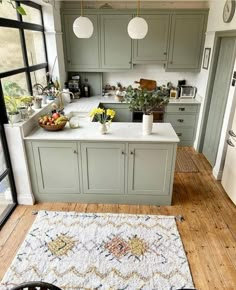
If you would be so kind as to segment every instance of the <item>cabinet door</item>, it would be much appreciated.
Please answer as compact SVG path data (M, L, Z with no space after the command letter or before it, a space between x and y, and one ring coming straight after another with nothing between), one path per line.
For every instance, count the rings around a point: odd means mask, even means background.
M129 104L124 104L126 103L121 104L107 103L101 103L101 107L105 108L106 109L113 109L116 113L115 118L114 116L113 122L132 122L133 117L133 113L131 112L129 108Z
M183 69L184 70L195 70L200 69L201 60L203 45L204 36L205 20L205 15L173 15L172 18L171 35L167 66L167 70Z
M99 44L98 21L98 15L86 15L93 23L94 27L94 31L92 37L88 39L77 38L73 31L73 24L78 15L64 15L64 27L65 33L64 35L65 39L66 55L67 69L72 70L99 69Z
M79 179L78 153L77 144L74 142L32 142L35 166L37 178L38 188L39 194L63 194L78 193L80 192Z
M83 192L86 193L115 194L124 194L125 170L125 144L120 144L112 143L82 143L81 146L82 153L83 183Z
M131 15L102 15L101 18L101 54L102 68L109 69L129 69L132 67L131 60L131 39L128 34L127 29L128 24L131 19Z
M148 32L145 38L140 40L134 40L133 57L133 63L149 63L165 61L167 58L167 49L169 29L170 17L169 15L143 15L148 24Z
M173 145L167 144L129 144L128 179L128 194L169 195L172 188L171 181L172 183L172 173L175 168L172 168L173 160Z

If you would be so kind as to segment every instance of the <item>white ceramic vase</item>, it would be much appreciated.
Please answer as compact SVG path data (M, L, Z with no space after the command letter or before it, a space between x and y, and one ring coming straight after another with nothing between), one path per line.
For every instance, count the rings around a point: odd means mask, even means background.
M106 134L108 130L107 127L107 125L105 124L100 124L99 129L99 130L101 134Z
M152 133L153 119L153 114L149 115L147 115L143 114L143 123L142 121L143 134L144 136L149 135Z

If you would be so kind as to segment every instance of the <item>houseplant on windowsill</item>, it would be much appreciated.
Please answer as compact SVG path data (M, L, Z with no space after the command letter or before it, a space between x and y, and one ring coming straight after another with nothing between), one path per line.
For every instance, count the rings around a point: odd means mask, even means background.
M151 134L152 130L153 120L153 111L154 111L160 107L166 106L168 104L169 100L168 94L166 90L162 89L160 89L153 91L148 91L145 89L138 88L134 88L131 86L129 86L126 91L126 93L124 99L128 104L129 102L129 107L131 111L142 111L143 113L143 135L147 135Z
M9 118L11 124L16 123L21 121L21 115L18 109L18 105L17 100L15 97L11 96L4 96L5 104Z
M106 109L100 108L94 108L90 113L90 117L94 118L94 119L100 123L100 130L101 134L106 134L108 129L107 130L107 125L111 123L115 116L115 111L110 109L104 110Z

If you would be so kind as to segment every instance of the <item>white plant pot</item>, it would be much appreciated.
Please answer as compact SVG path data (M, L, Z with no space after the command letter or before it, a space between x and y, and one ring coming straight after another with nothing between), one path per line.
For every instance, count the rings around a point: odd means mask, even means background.
M144 136L149 135L152 133L153 119L153 115L151 114L152 115L147 115L143 114L143 123L142 121L143 134Z
M21 115L19 112L15 114L9 114L8 112L8 118L9 116L10 123L17 123L21 121Z

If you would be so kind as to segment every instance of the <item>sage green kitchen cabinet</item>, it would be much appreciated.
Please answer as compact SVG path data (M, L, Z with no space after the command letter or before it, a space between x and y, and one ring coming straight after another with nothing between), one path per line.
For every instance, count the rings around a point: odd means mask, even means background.
M83 192L86 194L121 194L125 192L125 145L122 143L82 143L81 146L82 155L83 179Z
M127 27L129 22L133 17L130 15L101 15L101 65L103 69L130 69L132 66L131 43L132 41L127 32Z
M92 22L94 27L94 31L92 37L87 39L77 38L73 31L73 24L75 20L79 15L64 15L64 29L65 33L63 34L64 38L64 46L66 50L65 57L66 66L68 71L77 71L78 69L83 70L95 70L99 69L100 65L100 61L99 59L100 55L99 38L99 25L98 21L99 17L98 15L86 15Z
M128 155L128 194L156 195L165 196L170 195L171 185L171 179L174 168L172 168L173 160L173 145L167 144L129 144Z
M159 62L158 63L166 61L167 59L168 40L169 34L170 19L170 15L148 15L142 14L142 17L147 21L148 25L148 32L144 39L138 40L134 40L133 45L133 63L136 64Z
M34 176L33 188L36 195L43 195L48 196L46 195L56 196L62 194L76 194L80 193L79 170L79 158L78 160L79 153L76 142L45 142L47 141L40 142L34 141L36 142L29 143L28 146L32 146L31 151L32 156L28 159L31 164L31 172Z
M206 14L178 14L172 16L171 29L170 43L166 71L179 71L183 70L188 71L195 71L200 70L202 55L204 40L205 34L204 36L206 21Z
M200 103L196 102L197 103L187 104L170 103L166 106L164 116L164 122L172 123L171 124L174 129L180 140L179 144L177 145L182 146L193 146L194 144L197 127L200 107Z

